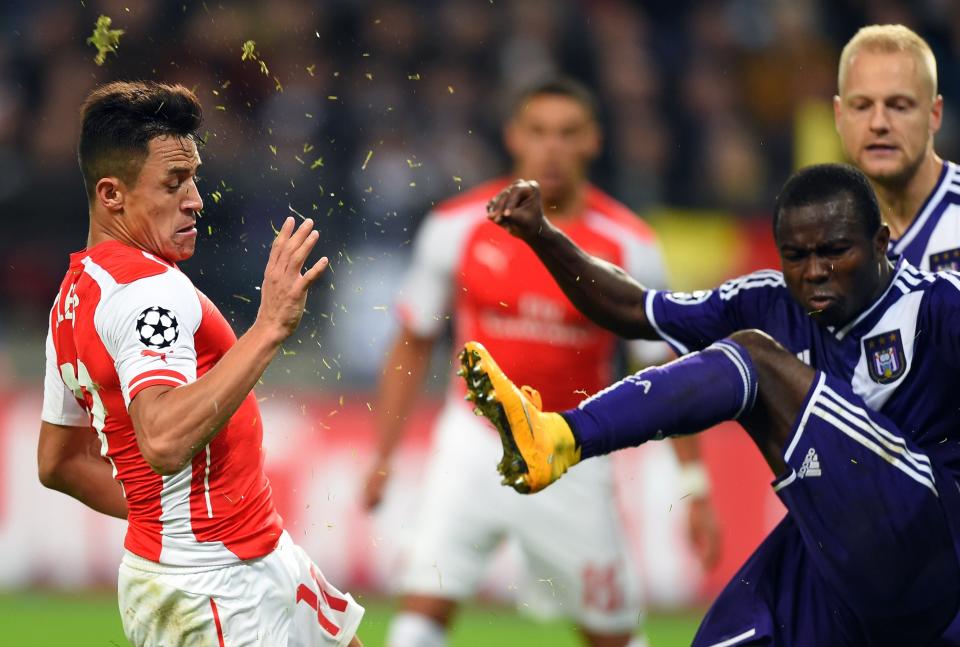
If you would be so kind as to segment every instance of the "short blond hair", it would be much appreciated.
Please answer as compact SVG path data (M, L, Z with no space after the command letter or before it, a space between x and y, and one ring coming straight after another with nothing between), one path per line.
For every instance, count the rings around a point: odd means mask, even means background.
M932 98L937 96L937 76L936 59L928 43L914 31L903 25L897 24L888 24L884 25L872 25L861 28L847 43L841 53L838 71L838 91L842 91L847 71L853 57L862 50L883 53L907 52L911 54L921 63L921 67L926 70L932 89Z

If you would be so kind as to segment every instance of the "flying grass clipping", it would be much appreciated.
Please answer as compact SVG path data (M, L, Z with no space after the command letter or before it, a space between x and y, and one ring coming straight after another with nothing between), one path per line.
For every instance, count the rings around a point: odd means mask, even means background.
M119 44L121 35L126 32L121 29L110 29L113 20L108 16L104 15L99 15L92 34L87 40L87 44L91 44L97 49L97 53L94 59L96 65L101 66L105 63L107 54L112 52L116 54Z

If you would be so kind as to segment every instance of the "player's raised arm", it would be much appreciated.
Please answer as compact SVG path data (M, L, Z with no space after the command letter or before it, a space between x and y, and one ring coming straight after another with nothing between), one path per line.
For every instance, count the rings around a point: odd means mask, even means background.
M538 183L533 181L517 180L492 199L488 206L488 217L528 244L544 264L572 303L595 323L625 338L660 339L655 330L648 320L645 309L647 289L619 267L585 252L550 222L543 212Z
M272 246L263 281L260 306L256 321L214 367L196 381L182 387L152 386L138 393L129 408L142 454L151 466L160 473L171 474L180 471L196 453L205 447L244 401L274 356L279 346L297 327L303 314L308 289L328 265L325 256L302 274L300 270L319 237L309 218L294 231L294 218L287 218Z

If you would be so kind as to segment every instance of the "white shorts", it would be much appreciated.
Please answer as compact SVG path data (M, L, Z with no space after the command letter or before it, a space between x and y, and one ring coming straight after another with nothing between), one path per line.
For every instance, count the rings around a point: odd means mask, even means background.
M485 419L475 416L465 405L455 401L444 408L435 430L434 444L426 474L420 514L401 581L401 592L458 600L475 594L494 550L507 537L515 539L530 572L520 598L529 609L561 613L591 631L602 633L631 632L640 623L640 589L635 567L630 559L614 494L612 464L608 457L596 458L574 467L561 480L535 495L521 495L502 485L496 467L502 453L499 436Z
M232 565L204 568L163 566L126 552L119 569L118 590L122 624L127 639L136 647L232 647L251 646L274 647L303 647L319 645L347 646L355 635L364 611L349 594L342 593L329 584L307 555L284 531L276 548L266 556Z

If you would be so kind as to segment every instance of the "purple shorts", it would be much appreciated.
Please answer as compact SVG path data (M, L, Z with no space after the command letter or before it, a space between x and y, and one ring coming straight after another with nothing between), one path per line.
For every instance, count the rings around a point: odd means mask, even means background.
M788 470L772 484L789 512L723 590L706 615L692 645L699 647L731 647L735 645L772 645L783 646L952 645L940 638L960 607L960 566L940 489L955 486L952 477L941 478L928 456L881 414L868 409L847 383L818 372L795 425L784 455Z

